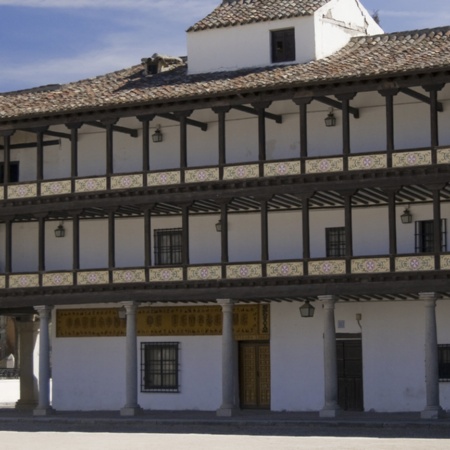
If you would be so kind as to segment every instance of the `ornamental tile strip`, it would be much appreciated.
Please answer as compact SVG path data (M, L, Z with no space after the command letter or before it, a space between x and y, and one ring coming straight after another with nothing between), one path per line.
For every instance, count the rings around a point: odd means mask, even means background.
M8 199L24 198L29 197L36 197L37 195L37 184L35 183L25 184L18 185L8 186Z
M267 277L284 277L303 276L304 272L303 267L303 262L281 262L279 263L268 263L266 267L267 267Z
M362 155L358 156L350 156L348 159L349 171L357 170L363 170L382 169L387 168L387 155Z
M142 174L135 174L131 175L111 176L111 189L121 189L138 188L143 186L143 178Z
M77 273L77 285L88 285L109 284L109 271L85 271Z
M0 187L0 200L4 200L4 188L2 187Z
M186 170L185 173L185 182L188 183L206 182L219 180L219 168L208 168L204 169Z
M390 272L390 262L389 258L373 258L355 259L351 261L351 273L381 273Z
M187 274L188 280L218 280L222 278L221 266L200 266L198 267L189 267Z
M227 278L232 279L258 278L262 276L262 268L261 264L240 264L236 265L228 265L226 268L226 274Z
M150 269L150 282L164 282L179 281L183 281L183 268L158 268L156 269Z
M301 174L301 166L300 161L292 161L288 162L264 163L264 176L267 177L289 175L297 175Z
M44 287L69 286L74 285L74 277L72 272L59 272L57 273L44 274L42 283Z
M151 186L179 184L181 180L181 176L180 171L169 171L165 172L161 172L148 174L148 185Z
M0 289L4 289L6 286L6 277L4 276L0 276Z
M75 185L75 192L80 192L103 191L107 189L107 180L105 176L100 178L92 178L82 179L76 180Z
M440 258L440 268L443 270L450 270L450 255L441 255Z
M437 152L437 163L440 164L450 164L450 148L444 148L442 149L438 149Z
M42 182L41 185L41 195L44 196L58 195L67 194L71 194L72 190L71 180L62 180L64 181Z
M113 270L113 283L140 283L146 281L145 276L145 269L128 269L124 270Z
M395 268L396 272L422 271L435 270L435 265L434 256L410 256L406 257L395 257Z
M39 274L21 274L19 275L9 275L9 288L24 288L39 287Z
M248 164L250 165L229 166L224 168L224 172L223 177L224 180L230 180L250 178L255 178L259 177L259 164Z
M336 172L343 171L343 158L339 157L340 158L330 158L311 160L306 160L306 173L321 173Z
M432 161L431 150L426 150L424 151L418 151L408 152L394 153L392 161L393 167L405 167L426 165L430 165Z
M346 273L346 265L345 260L321 260L319 261L313 261L308 263L308 275L342 275Z

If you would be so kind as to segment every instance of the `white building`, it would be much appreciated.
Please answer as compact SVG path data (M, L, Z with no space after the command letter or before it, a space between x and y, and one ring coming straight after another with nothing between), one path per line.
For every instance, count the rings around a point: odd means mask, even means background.
M450 28L384 34L358 0L274 0L224 1L213 12L188 30L188 61L156 55L133 67L92 79L0 95L0 136L4 189L0 190L0 313L17 318L21 352L21 406L35 406L35 415L58 410L121 410L125 416L140 410L211 410L227 416L240 408L262 408L278 411L319 411L322 417L334 417L340 410L417 411L425 418L436 418L450 406L450 288L450 254L447 250L446 220L450 217ZM299 307L314 307L314 317L300 318Z

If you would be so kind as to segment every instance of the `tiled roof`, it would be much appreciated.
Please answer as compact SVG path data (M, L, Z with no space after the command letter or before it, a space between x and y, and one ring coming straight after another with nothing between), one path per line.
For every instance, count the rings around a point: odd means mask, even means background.
M450 70L450 27L353 38L344 48L330 57L304 64L295 64L234 71L188 75L186 65L182 63L165 72L154 75L145 75L143 64L102 76L59 86L53 86L49 89L38 89L14 92L0 95L0 120L23 117L75 112L132 105L136 105L203 98L248 92L258 90L302 86L326 82L337 82L377 76L388 76L442 69Z
M188 32L216 28L236 26L251 23L290 18L302 16L311 15L319 8L331 0L224 0L220 5L207 16L188 29Z

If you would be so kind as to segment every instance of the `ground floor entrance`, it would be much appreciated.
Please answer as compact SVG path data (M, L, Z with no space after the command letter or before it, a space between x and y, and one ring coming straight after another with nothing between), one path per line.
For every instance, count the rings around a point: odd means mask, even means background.
M239 375L240 397L240 407L243 409L270 409L270 344L266 341L259 342L239 342Z

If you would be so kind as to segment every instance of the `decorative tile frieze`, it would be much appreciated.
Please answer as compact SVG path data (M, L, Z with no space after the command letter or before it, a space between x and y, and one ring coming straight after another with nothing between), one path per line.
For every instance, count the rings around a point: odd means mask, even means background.
M12 199L32 197L37 197L37 183L30 183L26 184L14 185L8 186L8 199Z
M258 278L262 276L262 268L261 264L238 264L234 265L228 265L226 268L226 274L227 278L232 279Z
M101 177L97 178L89 178L76 180L75 185L75 192L86 192L99 191L103 191L107 189L107 181L106 177Z
M162 172L152 173L148 174L148 185L151 186L167 185L178 184L180 183L181 179L180 171L168 171Z
M301 174L301 168L300 161L289 161L285 162L265 163L264 166L264 176L267 177L289 175L297 175Z
M16 275L9 275L9 288L24 288L39 287L39 274L18 274Z
M43 275L42 284L45 287L68 286L74 285L73 281L74 277L72 272L59 272L57 273L48 273Z
M4 187L2 187L4 186L0 187L0 200L4 200Z
M365 170L380 169L387 168L387 155L383 154L384 155L375 155L367 155L349 156L348 161L349 171L361 170Z
M6 286L6 277L2 275L1 277L0 275L0 289L4 289Z
M111 189L123 189L138 188L143 186L143 178L142 174L134 174L130 175L111 176Z
M109 271L83 271L77 273L77 285L88 285L109 284Z
M303 262L280 262L278 263L268 263L266 267L267 267L267 277L287 277L302 276L304 272L303 267Z
M259 164L247 164L249 165L229 166L224 168L223 180L227 180L242 179L251 178L255 178L259 177Z
M342 275L346 273L346 265L345 260L321 260L319 261L310 261L308 264L308 275Z
M426 165L430 165L432 161L431 150L425 150L423 151L402 152L394 153L392 159L392 163L393 167L405 167Z
M396 272L418 271L422 271L435 270L434 256L424 256L414 255L416 256L396 257L395 260L395 266Z
M437 163L440 164L450 164L450 148L443 148L437 150Z
M150 282L164 282L179 281L183 281L183 269L179 267L173 268L156 268L150 269Z
M44 196L59 195L66 194L70 194L72 191L71 180L61 180L63 181L41 182L41 195Z
M145 282L145 269L127 269L123 270L113 270L113 283L140 283Z
M351 273L379 273L390 272L390 262L389 258L375 258L353 259L351 262Z
M450 254L446 255L441 255L440 258L440 268L443 270L450 270Z
M202 169L185 170L185 183L193 183L204 182L215 181L219 180L219 168L206 168Z
M222 278L221 266L199 266L197 267L189 267L187 272L188 280L218 280Z
M329 158L309 160L306 161L306 173L321 173L336 172L343 171L343 158L339 157L340 158Z

